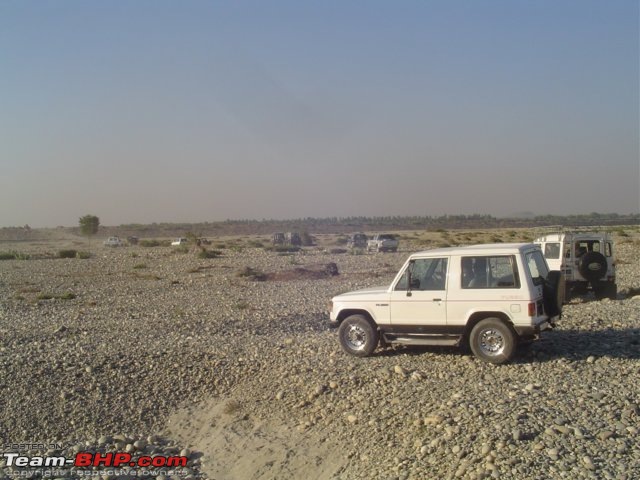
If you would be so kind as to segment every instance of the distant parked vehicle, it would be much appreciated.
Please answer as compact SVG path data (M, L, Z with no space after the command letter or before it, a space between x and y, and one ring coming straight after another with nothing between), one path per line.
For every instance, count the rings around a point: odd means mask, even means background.
M367 251L384 252L393 252L397 251L398 245L398 241L394 235L390 234L376 234L373 238L368 241L367 246Z
M188 239L186 238L179 238L171 242L171 245L174 246L178 246L185 245L188 243Z
M134 236L131 236L127 237L127 242L131 245L137 245L139 240L138 237Z
M287 232L285 235L285 243L290 245L297 246L301 246L302 244L302 240L300 234L296 232Z
M275 245L284 245L285 243L285 237L284 233L280 232L277 232L272 235L272 244Z
M362 233L353 233L349 238L347 244L347 248L352 249L363 249L367 248L368 238L366 234Z
M586 229L567 229L559 228L556 232L543 235L535 239L534 243L540 246L551 269L562 271L566 284L566 293L577 294L585 294L590 287L597 298L617 299L616 268L614 258L614 244L611 235L604 231L590 231Z
M124 245L124 244L120 239L120 238L116 236L112 236L103 242L103 245L109 247L120 247Z

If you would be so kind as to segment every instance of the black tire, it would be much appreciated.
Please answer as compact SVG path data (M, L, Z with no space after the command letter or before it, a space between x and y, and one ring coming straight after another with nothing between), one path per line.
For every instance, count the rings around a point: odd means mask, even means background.
M348 317L343 320L338 330L339 341L342 348L348 354L359 357L365 357L371 355L377 346L379 341L379 336L378 331L374 324L367 319L364 315L356 314Z
M605 277L607 272L608 267L606 258L600 252L591 251L582 256L579 262L578 269L580 274L587 280L593 283Z
M561 271L550 271L545 280L544 279L543 292L543 297L545 313L551 317L557 316L561 314L565 296L564 289L564 278Z
M517 334L507 325L502 320L492 317L480 321L472 330L469 339L469 343L471 350L476 357L486 362L494 364L503 364L511 360L515 351L517 340Z

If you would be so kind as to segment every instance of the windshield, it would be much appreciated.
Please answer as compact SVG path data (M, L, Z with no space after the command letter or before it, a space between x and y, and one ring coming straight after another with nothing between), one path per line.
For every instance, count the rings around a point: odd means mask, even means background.
M526 254L526 261L530 276L533 280L534 285L538 285L542 284L544 280L547 276L549 272L547 264L543 256L541 251L536 250Z

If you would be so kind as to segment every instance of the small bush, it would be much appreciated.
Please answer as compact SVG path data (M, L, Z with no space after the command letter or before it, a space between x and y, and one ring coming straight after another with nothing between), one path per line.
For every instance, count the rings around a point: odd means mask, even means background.
M69 291L62 294L57 294L43 293L39 294L36 298L39 300L52 300L50 299L69 300L74 299L77 297L74 293Z
M246 267L236 274L239 277L246 278L257 281L263 281L267 278L266 274L259 270L255 269L251 267Z
M209 250L203 249L197 254L198 258L205 259L216 258L220 256L221 252L217 250Z
M343 254L347 253L347 249L341 248L333 248L329 250L330 255L331 254Z
M29 254L14 251L10 251L8 252L0 252L0 260L28 260L31 258Z
M76 258L81 259L87 259L91 258L91 254L90 252L82 251L78 251L76 257Z
M235 400L231 400L227 402L223 408L223 413L228 415L232 415L240 412L241 406L240 402L239 402Z
M340 236L336 238L334 243L337 245L346 245L348 242L349 238L346 236Z
M265 250L273 251L277 253L294 253L300 251L301 248L299 246L289 245L277 245L273 246L265 247Z
M72 249L67 249L65 250L60 250L58 253L58 257L61 258L76 258L78 252L76 250Z
M133 266L134 269L146 269L147 267L147 265L143 263L140 263Z
M249 304L245 301L241 300L235 304L235 308L239 310L245 310L249 308Z
M156 239L145 239L138 242L140 246L149 248L149 247L170 246L170 241L166 240L165 241L161 241Z

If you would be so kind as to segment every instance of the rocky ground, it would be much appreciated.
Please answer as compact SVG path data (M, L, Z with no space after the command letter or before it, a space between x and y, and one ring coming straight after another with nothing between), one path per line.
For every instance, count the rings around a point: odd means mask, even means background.
M633 237L618 245L619 299L598 301L587 295L566 305L561 326L530 347L519 352L514 362L497 368L454 348L398 348L378 351L369 359L350 358L341 352L335 333L327 327L327 301L336 293L390 282L412 248L393 254L331 254L317 248L286 256L256 248L222 249L220 257L205 259L167 247L91 248L92 258L51 259L57 247L47 243L0 245L0 249L28 252L31 259L0 261L0 435L4 453L17 443L59 443L62 448L15 449L33 454L39 449L69 456L78 451L128 451L135 455L188 455L190 465L175 478L256 479L294 478L345 479L499 478L640 479L640 297L640 247ZM335 262L340 274L333 277L259 281L238 274L247 267L285 279L288 271ZM17 472L0 459L0 478L9 478Z

